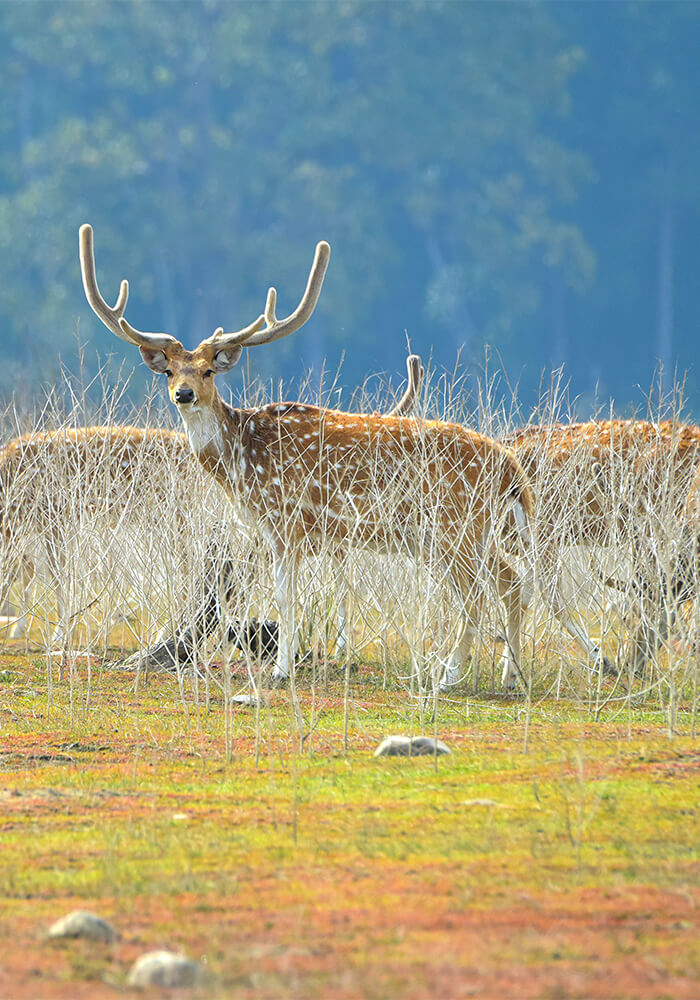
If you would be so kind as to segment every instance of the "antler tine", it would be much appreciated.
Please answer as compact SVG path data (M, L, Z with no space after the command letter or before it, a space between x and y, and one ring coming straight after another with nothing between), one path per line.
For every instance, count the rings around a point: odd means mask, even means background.
M330 246L326 241L322 241L317 244L315 255L304 294L296 309L284 319L278 320L275 313L277 296L274 288L269 288L264 314L248 327L233 333L224 333L209 339L227 347L241 345L248 347L256 346L274 341L295 332L309 319L317 303L330 257ZM261 329L264 322L265 328Z
M99 318L112 332L122 339L131 342L129 337L122 332L119 324L128 300L129 286L127 280L122 280L119 295L114 307L110 307L100 293L96 277L93 227L89 224L83 224L79 230L79 252L83 285L88 303Z
M407 361L408 385L403 395L395 407L388 411L388 415L393 416L403 416L409 414L414 407L415 403L420 391L424 374L424 370L421 359L419 355L412 354L407 357Z
M210 344L222 348L229 346L234 346L242 341L240 339L233 341L228 338L242 338L243 340L259 330L265 325L265 315L261 314L255 321L245 328L233 334L225 334L223 327L218 327L211 336L202 342L204 344Z
M123 317L128 298L129 288L128 281L122 279L119 295L114 307L110 307L101 294L97 283L94 253L94 238L93 229L90 224L83 224L79 230L79 252L83 284L87 300L92 309L108 329L127 342L142 347L160 349L166 346L179 343L175 338L165 334L142 333L129 325Z
M159 350L169 346L177 345L181 346L180 342L174 337L168 334L160 333L143 332L138 330L132 326L122 317L119 322L121 329L125 335L124 339L128 339L133 343L140 347Z
M277 295L275 287L270 287L268 291L265 310L264 313L265 321L268 327L275 325L278 321L276 315L276 307Z

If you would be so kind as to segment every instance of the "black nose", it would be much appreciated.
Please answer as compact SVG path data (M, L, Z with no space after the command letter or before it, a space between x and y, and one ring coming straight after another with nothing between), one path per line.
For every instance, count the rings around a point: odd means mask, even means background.
M174 398L177 404L184 404L194 402L195 394L193 389L189 387L179 387L175 392Z

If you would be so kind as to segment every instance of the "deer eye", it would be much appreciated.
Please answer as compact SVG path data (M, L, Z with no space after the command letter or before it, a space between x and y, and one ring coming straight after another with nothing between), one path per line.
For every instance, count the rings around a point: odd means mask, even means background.
M164 372L167 378L171 378L173 375L173 374L172 370L168 369L167 368Z
M215 374L214 370L210 369L203 371L203 378L208 378L214 375Z

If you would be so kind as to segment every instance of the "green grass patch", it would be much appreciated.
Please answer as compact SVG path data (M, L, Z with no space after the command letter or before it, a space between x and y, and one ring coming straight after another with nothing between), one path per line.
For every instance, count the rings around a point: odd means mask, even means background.
M179 948L208 964L211 996L312 997L463 995L580 996L690 997L700 975L697 933L700 750L680 712L678 734L669 739L664 714L648 704L595 720L578 705L545 701L527 711L520 701L457 696L439 708L438 734L454 751L446 758L376 760L371 751L391 732L419 733L419 711L399 689L383 689L366 668L352 678L349 704L344 703L342 678L299 684L302 733L288 691L269 692L260 709L232 708L227 722L222 700L160 675L135 685L133 676L93 665L89 686L85 666L48 688L45 664L15 655L3 658L0 686L0 932L6 942L18 940L12 959L0 965L0 995L45 997L88 996L122 988L130 961L149 947ZM86 948L81 941L47 945L40 936L52 920L80 905L115 922L122 936L118 946Z

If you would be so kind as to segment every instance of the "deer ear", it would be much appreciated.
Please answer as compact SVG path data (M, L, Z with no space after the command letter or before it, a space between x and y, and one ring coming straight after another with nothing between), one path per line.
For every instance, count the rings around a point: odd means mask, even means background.
M168 361L164 351L144 347L140 347L140 353L145 364L155 373L164 373L168 367Z
M230 348L224 349L217 352L214 357L212 363L213 369L217 372L223 372L228 371L234 367L238 362L241 356L242 350L242 346L238 346Z

